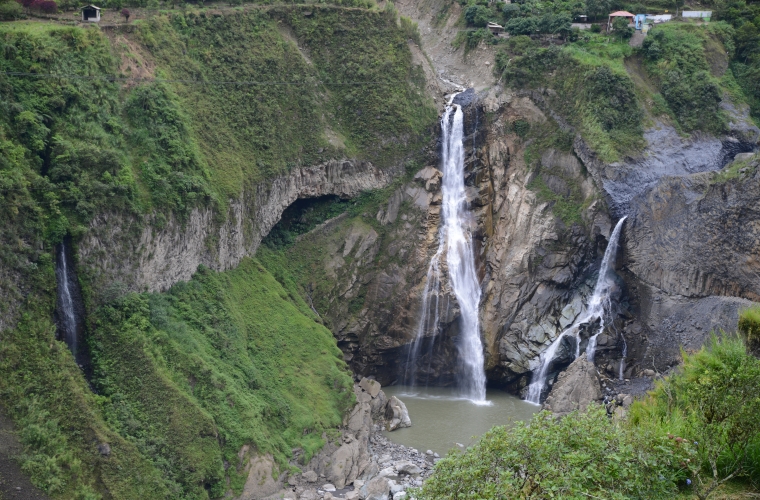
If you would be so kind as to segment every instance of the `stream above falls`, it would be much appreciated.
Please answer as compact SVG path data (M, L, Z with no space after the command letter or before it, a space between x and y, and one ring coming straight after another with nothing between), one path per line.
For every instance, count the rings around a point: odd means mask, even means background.
M527 420L540 408L505 392L493 389L488 389L485 396L490 405L480 405L458 396L456 389L435 387L386 386L382 389L388 397L395 396L402 400L407 407L413 426L384 433L392 442L417 449L423 453L429 449L443 456L452 448L458 448L457 443L466 447L471 445L483 434L495 425L513 425L517 422Z

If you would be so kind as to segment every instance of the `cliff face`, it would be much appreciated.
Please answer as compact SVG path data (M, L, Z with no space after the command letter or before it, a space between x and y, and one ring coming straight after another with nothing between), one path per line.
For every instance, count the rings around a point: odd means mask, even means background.
M368 162L344 160L328 162L314 167L298 168L287 174L245 190L241 196L231 201L226 218L221 223L213 209L195 208L184 221L173 217L159 228L155 216L144 220L106 213L95 218L79 246L80 259L97 278L101 287L118 280L133 290L163 291L180 281L187 281L201 264L219 271L235 268L243 257L254 254L261 240L279 220L284 210L297 199L333 195L350 198L362 192L387 186L400 171L396 169L378 169Z

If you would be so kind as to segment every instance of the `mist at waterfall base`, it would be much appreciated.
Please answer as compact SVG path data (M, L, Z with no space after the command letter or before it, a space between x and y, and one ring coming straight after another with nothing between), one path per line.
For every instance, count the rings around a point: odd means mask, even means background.
M417 449L423 453L429 449L443 456L452 448L463 449L473 444L483 434L496 425L513 426L516 422L529 420L538 409L535 405L531 404L503 391L488 389L486 394L487 400L492 404L485 406L472 404L470 400L460 397L455 389L437 387L417 388L402 386L382 387L387 397L396 396L406 404L413 426L384 433L392 442ZM458 443L464 446L459 448Z
M439 245L429 265L422 296L422 313L414 341L408 352L404 378L406 385L415 386L416 371L424 338L428 331L435 337L440 333L440 321L442 313L447 312L450 305L442 289L442 257L445 253L449 282L456 298L460 313L459 321L460 331L456 344L458 357L457 386L460 395L476 404L487 404L483 346L480 336L479 307L481 292L476 272L472 238L468 222L471 218L467 206L464 178L464 115L461 106L449 103L441 120L442 138L442 197L441 224L438 237ZM430 361L434 342L428 342L428 354L425 358Z
M610 293L614 283L613 275L615 260L618 249L620 236L626 217L622 217L617 223L611 235L600 267L599 274L594 290L585 311L577 316L575 321L556 338L546 351L540 355L539 364L533 372L532 381L528 388L526 401L535 404L540 404L543 390L546 385L550 367L557 351L564 337L570 335L575 336L575 358L580 357L580 347L581 341L580 334L582 326L599 322L599 326L595 334L590 338L586 348L586 355L588 360L593 362L596 349L597 336L602 333L605 327L605 319L609 314L611 307Z

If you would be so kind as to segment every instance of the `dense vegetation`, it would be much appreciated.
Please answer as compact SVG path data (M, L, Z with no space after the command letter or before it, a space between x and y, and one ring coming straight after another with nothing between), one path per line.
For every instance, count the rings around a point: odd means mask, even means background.
M586 412L577 412L558 420L546 412L539 413L528 423L509 430L504 427L494 428L463 454L453 453L437 464L435 472L417 497L423 499L486 498L551 498L670 499L682 494L708 498L722 482L732 479L741 479L757 485L760 481L760 399L755 388L760 382L760 360L749 354L741 338L727 336L722 338L714 337L708 346L694 354L684 354L684 364L676 373L659 382L648 398L633 405L627 418L610 419L603 407L592 405Z
M296 447L305 461L323 444L323 432L338 426L351 397L350 380L330 332L314 321L314 314L297 293L286 291L254 260L245 261L237 270L220 274L201 269L193 280L164 294L128 294L116 283L107 290L94 289L93 275L80 262L80 280L89 314L86 322L94 377L88 382L63 342L56 341L54 249L68 235L76 243L94 218L108 211L140 220L149 214L158 225L174 216L181 223L193 207L209 206L223 219L229 198L253 182L263 182L298 165L347 156L370 159L382 168L400 161L423 142L436 113L424 95L421 69L413 65L407 42L412 25L399 25L395 12L318 6L225 12L185 9L104 34L97 29L28 22L0 24L0 292L5 299L0 306L0 402L18 424L24 449L22 466L36 484L55 498L207 498L240 491L246 475L237 454L245 443L256 453L270 453L282 469ZM112 76L157 79L149 82L113 82ZM97 449L106 442L112 451L106 459Z

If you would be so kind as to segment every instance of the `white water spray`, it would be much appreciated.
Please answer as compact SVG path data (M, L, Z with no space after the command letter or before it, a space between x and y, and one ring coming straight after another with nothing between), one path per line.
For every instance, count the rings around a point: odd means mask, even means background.
M58 259L59 261L56 270L57 286L60 299L61 313L60 322L63 333L64 340L69 347L75 357L77 356L77 323L74 308L74 302L72 298L70 287L65 244L61 243L59 246Z
M546 384L546 380L551 363L562 340L567 335L574 335L576 342L576 359L580 354L580 326L599 320L600 324L598 330L589 340L586 350L587 359L593 362L596 349L597 336L605 329L605 317L611 308L610 292L614 284L614 280L609 273L614 267L622 227L626 217L619 220L612 233L602 261L597 281L592 295L585 312L579 315L569 327L563 331L540 357L540 363L533 373L532 382L528 388L527 401L536 404L540 404L541 393Z
M476 272L472 238L467 222L470 217L467 208L464 179L464 137L463 114L461 107L450 102L441 121L443 150L442 155L443 170L442 193L442 223L439 231L439 246L430 263L423 292L422 315L415 340L407 360L407 369L416 360L425 332L432 328L437 333L440 316L441 278L440 259L445 251L450 283L460 308L461 331L457 345L459 357L459 387L463 396L476 403L486 403L486 383L483 348L480 333L478 310L481 296L481 292Z

